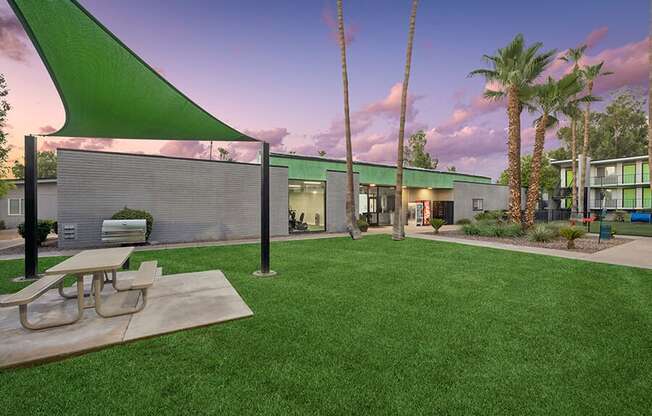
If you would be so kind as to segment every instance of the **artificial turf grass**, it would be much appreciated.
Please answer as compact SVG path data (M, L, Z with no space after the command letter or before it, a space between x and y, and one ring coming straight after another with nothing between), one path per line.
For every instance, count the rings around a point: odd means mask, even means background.
M166 274L221 268L255 314L253 318L174 334L107 349L56 363L1 373L0 408L16 414L79 412L105 414L141 412L155 414L204 413L330 414L337 413L402 414L438 413L459 414L644 414L652 405L648 387L652 384L652 305L652 271L415 239L393 242L388 236L368 236L358 242L343 238L272 243L272 267L280 273L276 279L256 279L249 274L257 268L258 246L249 245L135 252L131 266L156 258ZM0 266L3 277L16 268L4 261Z

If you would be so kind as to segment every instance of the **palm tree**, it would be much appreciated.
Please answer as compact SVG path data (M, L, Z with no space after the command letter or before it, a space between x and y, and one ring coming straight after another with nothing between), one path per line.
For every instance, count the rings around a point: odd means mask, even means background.
M361 238L361 233L357 226L357 218L354 200L354 191L353 168L350 119L349 99L348 76L346 57L346 43L344 25L342 0L337 0L338 30L341 57L342 77L343 85L344 107L345 138L346 144L346 159L347 181L347 187L345 205L347 223L347 227L351 236L354 240Z
M405 122L406 116L407 96L411 65L412 53L416 19L416 15L418 4L418 0L413 0L409 24L408 41L407 45L405 69L402 92L401 103L401 107L398 142L396 180L394 222L393 226L392 239L397 240L402 240L405 238L404 227L404 222L402 198L404 147Z
M565 115L570 119L571 137L572 169L573 178L572 189L572 201L571 214L577 214L578 210L578 196L577 173L577 123L581 115L580 114L579 109L576 105L572 105L566 108ZM579 63L583 56L588 46L586 44L580 46L577 48L570 48L566 54L566 55L560 58L563 61L573 63L573 73L581 73Z
M530 228L534 223L536 206L540 196L541 170L546 130L558 124L557 113L567 111L569 105L575 104L577 94L584 90L577 73L570 73L557 82L549 76L544 84L534 86L530 88L530 98L526 105L531 112L539 112L540 116L535 121L535 139L531 167L530 179L527 196L525 219L525 225ZM589 98L585 97L583 101Z
M495 56L484 55L484 59L490 65L491 69L479 69L471 72L469 76L481 75L489 82L498 83L500 90L493 90L487 89L484 94L487 99L501 99L507 96L508 134L508 156L509 190L510 195L509 204L510 216L513 222L521 223L521 168L520 164L521 130L520 118L523 108L524 101L523 92L531 86L535 80L545 69L551 61L555 51L539 53L543 45L539 41L527 48L522 34L518 34L507 46L498 50Z
M584 113L583 136L583 143L582 152L580 155L580 162L581 170L578 183L579 189L579 206L581 207L580 211L584 217L586 209L584 205L585 193L586 164L589 148L590 137L589 128L590 113L591 101L587 101ZM581 70L585 81L588 93L588 96L592 96L593 89L595 80L600 76L609 75L613 72L603 71L604 62L600 62L599 64L587 66Z

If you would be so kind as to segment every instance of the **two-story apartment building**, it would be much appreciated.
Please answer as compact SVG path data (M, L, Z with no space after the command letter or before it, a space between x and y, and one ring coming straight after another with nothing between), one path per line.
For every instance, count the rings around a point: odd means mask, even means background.
M601 210L605 208L609 210L639 210L652 208L652 197L650 193L650 181L648 155L612 159L594 160L587 158L587 164L585 169L578 165L578 176L584 173L586 178L586 205L589 210ZM551 164L560 168L560 189L556 194L560 209L569 209L571 205L571 188L574 180L572 172L571 160L552 161Z

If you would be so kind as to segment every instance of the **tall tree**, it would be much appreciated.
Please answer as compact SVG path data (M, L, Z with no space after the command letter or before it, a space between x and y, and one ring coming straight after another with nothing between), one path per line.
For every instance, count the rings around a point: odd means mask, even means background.
M433 159L429 153L425 149L427 142L427 138L426 133L422 130L419 131L411 135L408 140L408 145L404 150L404 158L409 166L427 169L436 169L438 163L438 159Z
M608 159L647 154L648 144L648 125L645 99L632 90L621 90L616 93L609 104L601 111L591 111L589 125L590 140L588 153L594 159ZM571 142L571 127L562 127L557 134L560 140L568 147ZM583 137L584 126L580 124L577 129L577 137Z
M524 224L529 227L534 224L536 206L540 196L541 186L541 172L546 130L558 124L557 114L568 107L569 101L574 101L578 93L584 88L576 73L572 73L557 81L549 77L546 82L531 88L531 98L528 103L528 109L541 115L535 120L535 139L532 158L530 180L527 195L525 218Z
M347 226L351 236L354 240L361 238L361 233L357 226L357 216L355 211L353 167L349 101L349 92L348 75L346 55L346 40L344 24L342 0L337 0L338 34L341 56L342 79L343 85L344 113L346 153L347 188L345 206L347 221Z
M57 177L57 154L53 151L39 151L37 154L38 178L46 179L55 178ZM25 167L23 163L16 160L11 168L13 176L18 179L24 179L25 173Z
M576 215L578 211L578 196L577 173L577 124L580 117L579 107L574 103L567 105L564 112L570 122L571 138L571 161L573 178L572 191L572 205L571 212ZM578 48L570 48L566 54L566 55L560 58L563 61L573 63L573 72L577 74L581 74L579 63L589 45L580 45Z
M582 152L580 155L580 163L581 169L578 182L579 190L578 194L580 211L584 216L586 208L584 202L585 186L587 163L586 163L589 151L590 131L589 126L589 122L591 110L591 101L587 101L584 113L584 121L583 125L584 129L583 134L583 141ZM585 80L589 97L592 95L595 80L600 76L612 74L611 72L603 71L604 62L599 63L599 64L587 66L582 69L582 73Z
M508 168L510 173L509 178L509 209L511 220L517 223L521 223L521 176L520 172L521 124L520 119L525 99L524 94L550 63L553 58L555 50L539 53L543 45L539 42L527 47L522 34L518 34L506 47L499 49L494 56L485 55L484 59L489 65L490 69L480 69L472 71L469 76L479 75L484 77L488 83L498 84L498 90L486 89L484 95L487 99L500 99L507 97L508 133Z
M7 164L9 152L9 147L7 143L7 137L5 131L7 115L11 108L11 106L6 98L9 92L4 75L0 73L0 178L5 178L8 172L8 168ZM0 196L4 196L11 187L6 181L0 181Z
M558 168L550 164L551 156L550 152L548 153L544 153L542 158L540 180L540 188L548 192L553 192L560 183L560 177ZM528 154L521 157L521 177L522 185L529 188L532 169L532 155ZM499 184L507 186L509 182L509 172L506 168L501 174L497 182Z
M402 240L405 238L404 225L403 206L402 199L404 147L405 121L406 117L407 97L409 80L411 68L411 62L417 10L418 4L418 0L413 0L409 24L409 28L403 85L402 87L401 108L399 126L396 175L394 220L392 236L393 240Z

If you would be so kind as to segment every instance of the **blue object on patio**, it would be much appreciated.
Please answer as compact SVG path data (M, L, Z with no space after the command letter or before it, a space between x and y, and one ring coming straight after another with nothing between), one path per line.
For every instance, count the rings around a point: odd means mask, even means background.
M632 223L637 222L652 223L652 213L638 212L636 212L631 214L631 218L630 220Z
M600 224L600 240L610 240L612 237L612 229L611 225L607 224Z

